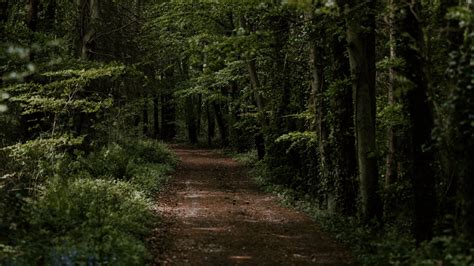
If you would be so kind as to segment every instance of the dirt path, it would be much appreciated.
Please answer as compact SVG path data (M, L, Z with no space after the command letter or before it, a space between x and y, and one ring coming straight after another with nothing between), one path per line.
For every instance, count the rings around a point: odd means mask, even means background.
M156 265L232 265L236 264L261 265L347 265L353 264L349 254L319 229L318 225L302 213L281 207L274 196L259 191L257 186L245 173L245 169L234 161L217 152L181 147L173 147L181 162L168 189L163 194L158 196L158 209L165 222L155 234L158 255L155 259Z

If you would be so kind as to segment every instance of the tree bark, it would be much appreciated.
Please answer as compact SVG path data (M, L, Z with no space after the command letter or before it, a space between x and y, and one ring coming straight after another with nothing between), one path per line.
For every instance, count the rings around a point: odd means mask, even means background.
M435 216L435 174L433 168L433 162L434 158L431 133L433 126L433 120L432 109L428 97L428 84L424 68L425 62L422 53L424 46L423 30L417 17L420 10L420 2L416 0L401 0L400 5L403 15L398 22L400 32L406 33L399 38L397 45L397 52L400 57L404 59L405 64L402 70L403 75L410 81L411 86L403 97L409 120L409 135L411 142L409 153L409 164L406 170L413 184L414 196L414 212L415 218L413 230L417 241L429 240L432 236L432 232Z
M264 103L264 99L262 95L258 90L260 89L260 83L256 69L255 62L256 60L252 59L248 61L247 65L249 73L252 86L255 91L254 93L258 111L258 120L260 123L260 132L257 132L255 136L255 142L257 153L258 160L262 160L264 157L266 152L265 149L265 144L264 137L262 132L267 125Z
M176 135L176 106L175 99L173 94L174 86L174 69L169 69L164 76L164 89L161 94L161 119L162 123L161 138L165 141L171 141Z
M334 77L331 81L336 88L337 94L332 97L329 102L329 108L334 111L333 123L331 130L332 137L329 142L329 146L330 154L328 154L331 170L333 172L332 179L334 183L334 192L336 200L334 207L334 212L347 216L353 216L356 212L356 203L357 187L355 181L357 174L357 162L355 146L354 127L354 112L352 87L345 82L350 79L350 70L349 61L345 54L347 43L344 39L337 35L333 36L332 45L333 64L331 69Z
M79 6L78 31L78 38L76 50L80 58L86 60L90 58L90 52L94 47L94 37L96 33L95 25L98 21L100 17L100 13L99 0L78 0Z
M156 94L153 98L153 137L157 139L160 133L159 116L159 96L157 95Z
M396 181L398 174L397 168L396 151L396 135L395 128L390 125L387 129L387 149L386 164L385 183L385 187L388 187ZM392 61L396 58L395 47L395 26L393 25L395 22L395 8L393 0L389 0L389 16L388 20L389 28L389 40L390 60ZM395 71L393 67L390 67L389 69L388 92L387 90L388 105L392 106L396 103L394 93Z
M9 1L7 0L4 0L0 1L0 22L4 22L8 19L8 15Z
M215 118L211 109L210 108L210 103L207 103L206 107L207 125L207 136L208 146L211 147L212 145L212 139L214 138L215 134Z
M376 110L375 85L375 9L376 1L372 0L364 1L361 0L357 1L350 1L347 5L350 11L355 8L364 11L359 14L349 13L347 20L347 35L349 58L351 70L354 97L355 127L358 166L359 172L359 181L361 201L361 217L363 221L368 222L375 218L380 219L382 212L382 205L380 197L378 194L378 172L375 137L375 114Z
M143 121L142 127L143 125L143 135L146 136L148 135L148 126L149 122L148 107L148 98L146 93L143 98L143 104L142 111L143 117L142 115L143 120L142 123Z
M224 147L228 146L228 126L226 122L226 120L223 114L221 109L221 105L214 102L213 104L214 110L214 112L219 130L219 131L221 138L221 142Z
M188 136L190 143L195 144L198 142L197 130L196 123L197 121L195 111L195 104L194 97L196 97L192 95L187 97L186 96L185 102L186 122L187 126Z
M26 23L29 29L34 32L37 30L39 5L39 0L28 0L27 5L27 16Z

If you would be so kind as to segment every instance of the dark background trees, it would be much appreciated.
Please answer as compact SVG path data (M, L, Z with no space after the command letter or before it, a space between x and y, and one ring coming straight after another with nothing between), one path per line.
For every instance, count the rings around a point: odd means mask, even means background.
M195 144L246 151L256 149L261 174L266 182L288 188L334 216L358 221L355 226L365 225L404 240L414 238L418 244L440 241L450 248L458 243L452 239L472 241L474 233L472 163L469 155L473 148L472 4L468 1L404 1L400 0L372 1L157 1L79 1L27 0L0 2L2 43L1 49L2 102L9 110L0 114L2 148L29 140L56 138L58 134L70 134L100 145L83 145L84 152L94 151L102 144L120 139L124 132L135 138L150 138L168 141L186 141ZM471 252L468 245L456 252Z

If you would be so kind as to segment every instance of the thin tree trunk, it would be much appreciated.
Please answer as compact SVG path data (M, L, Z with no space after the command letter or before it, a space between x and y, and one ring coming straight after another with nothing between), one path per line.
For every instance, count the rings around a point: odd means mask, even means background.
M145 93L143 100L143 105L142 109L143 113L143 125L142 123L143 129L143 135L147 136L148 134L148 126L149 122L148 109L148 98L146 94Z
M0 2L0 22L4 22L8 19L8 15L9 1L7 0L5 0Z
M186 123L187 125L188 136L190 143L195 144L198 142L197 134L196 121L195 108L194 97L196 96L187 96L185 100Z
M154 98L153 96L153 134L154 138L158 138L158 137L160 134L159 115L160 117L159 110L159 96L157 95L156 94Z
M396 136L395 129L392 125L387 128L387 148L386 165L385 182L385 186L387 187L394 183L397 178L398 173L397 168L398 164L396 158ZM393 23L395 22L395 9L394 5L393 0L389 0L388 4L390 9L389 18L389 23L390 31L389 36L390 56L390 60L393 61L396 55L395 50L395 32ZM389 77L387 97L388 97L388 105L392 107L395 103L394 88L395 76L395 72L393 67L389 67Z
M199 136L201 135L202 119L202 96L200 93L197 98L196 108L197 108L196 116L197 130L196 128L198 137Z
M258 131L255 136L255 142L257 153L258 160L262 160L264 157L266 152L265 149L265 144L264 137L262 132L267 125L265 112L264 105L264 100L262 94L258 91L260 88L260 83L256 69L255 60L249 60L247 65L249 73L252 86L255 91L255 100L257 104L258 114L258 119L260 123L261 128L259 133Z
M26 23L29 29L34 32L37 30L39 5L39 0L28 0L27 5L27 14Z
M81 59L89 59L90 55L90 51L94 48L94 43L93 39L96 32L95 25L100 18L99 9L99 0L78 0L80 12L79 19L78 23L79 39L77 43L77 48L78 54Z
M227 124L225 118L222 113L221 106L220 104L214 103L213 102L214 111L221 138L222 145L225 147L228 146L228 129Z
M212 145L212 139L214 138L215 134L215 116L214 118L211 108L210 110L210 105L209 102L206 106L207 125L207 136L208 146L211 147Z
M49 25L56 25L56 20L57 4L56 0L50 0L47 6L46 13L46 21L47 21Z

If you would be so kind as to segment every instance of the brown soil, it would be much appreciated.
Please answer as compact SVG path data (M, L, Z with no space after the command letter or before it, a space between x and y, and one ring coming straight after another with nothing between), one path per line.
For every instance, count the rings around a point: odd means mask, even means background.
M321 231L319 226L303 213L280 206L274 196L261 192L253 181L247 176L245 168L219 152L178 146L172 146L174 150L181 160L173 179L166 190L157 197L157 209L164 221L156 231L153 241L155 245L157 256L154 261L156 265L232 265L236 264L257 265L354 265L353 260L348 252L329 236Z

